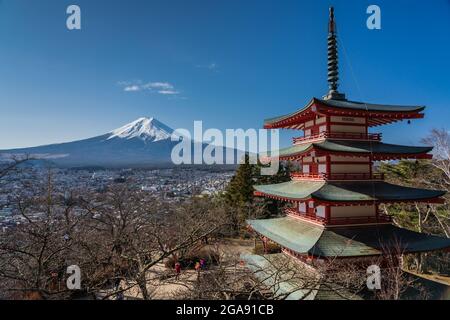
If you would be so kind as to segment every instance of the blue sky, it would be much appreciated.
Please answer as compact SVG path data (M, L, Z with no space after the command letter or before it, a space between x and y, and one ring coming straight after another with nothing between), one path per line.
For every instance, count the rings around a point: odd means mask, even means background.
M320 97L326 93L326 45L328 6L335 5L340 49L341 90L351 99L393 104L423 104L427 106L426 119L413 121L412 125L396 124L374 129L383 132L386 141L409 144L417 143L433 127L450 128L450 0L418 1L380 1L342 0L329 1L201 0L108 0L39 0L0 0L0 149L29 146L80 139L104 133L142 116L155 117L173 128L191 128L194 120L203 120L205 128L261 128L264 118L291 112L307 103L313 96ZM82 9L82 31L69 31L66 27L66 7L77 3ZM372 3L381 7L382 30L366 29L366 9ZM292 131L282 133L284 145L289 143L288 137L299 134Z

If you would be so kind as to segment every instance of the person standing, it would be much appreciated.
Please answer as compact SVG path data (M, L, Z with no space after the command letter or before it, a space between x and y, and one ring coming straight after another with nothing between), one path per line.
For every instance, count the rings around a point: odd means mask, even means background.
M178 262L176 262L175 265L176 278L174 279L178 280L181 272L181 264Z
M200 262L197 261L195 265L195 270L197 271L198 275L198 280L200 276L201 266Z
M201 258L203 259L200 259L200 266L202 270L205 270L206 266L206 262L205 259Z

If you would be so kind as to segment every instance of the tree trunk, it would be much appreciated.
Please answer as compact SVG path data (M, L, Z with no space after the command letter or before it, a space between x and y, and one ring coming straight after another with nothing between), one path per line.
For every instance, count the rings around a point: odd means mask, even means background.
M418 213L418 230L421 234L422 232L422 213L420 209L420 208L416 202L415 205L415 206Z
M139 288L141 292L144 301L145 300L150 300L150 296L147 287L147 283L145 274L144 274L140 276L139 276L138 280L137 280Z
M417 272L419 273L423 273L423 265L422 261L423 263L422 253L417 253Z

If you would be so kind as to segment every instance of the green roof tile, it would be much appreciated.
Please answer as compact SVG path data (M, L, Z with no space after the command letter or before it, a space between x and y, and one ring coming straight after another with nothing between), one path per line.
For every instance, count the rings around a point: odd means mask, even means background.
M311 194L319 190L325 185L325 181L291 181L277 184L265 185L260 185L254 186L255 190L266 194L292 199L302 199L309 198Z
M333 152L365 153L386 154L398 154L413 155L422 154L430 152L433 148L426 146L409 146L390 144L380 142L370 141L335 140L329 139L319 142L298 144L278 150L279 157L288 157L303 153L313 148L317 148L323 150Z
M281 218L253 220L249 220L248 223L255 231L269 238L282 246L293 250L300 253L306 253L315 245L322 235L324 228L318 225L308 223L304 223L297 219L288 217L283 217Z
M327 100L321 99L315 99L319 102L328 106L338 108L352 109L361 110L391 112L419 112L425 109L425 106L398 105L375 104L355 101L343 100L337 100L331 99Z
M265 194L295 200L301 200L310 198L327 201L389 201L427 200L440 197L444 195L445 191L421 189L394 185L389 183L377 181L351 181L345 182L323 181L296 181L292 181L276 184L254 186L254 189Z
M369 111L376 112L374 111L391 112L419 112L425 109L425 106L408 106L390 105L367 103L354 101L342 100L335 100L331 99L327 100L313 98L306 106L293 112L288 114L270 118L264 120L265 125L272 124L282 120L287 119L306 110L310 106L316 101L320 103L334 108L349 109L364 111Z
M282 246L290 249L301 254L308 254L321 257L350 257L378 255L387 250L393 251L399 249L405 253L409 253L444 249L450 247L450 239L416 232L400 228L390 224L343 227L325 227L316 225L306 221L290 217L255 220L247 220L248 224L256 231Z

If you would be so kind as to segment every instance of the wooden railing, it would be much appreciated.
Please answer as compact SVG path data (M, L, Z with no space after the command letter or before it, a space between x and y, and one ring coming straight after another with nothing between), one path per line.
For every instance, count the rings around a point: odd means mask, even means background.
M390 216L384 215L380 215L376 216L363 216L351 217L333 218L327 223L330 225L339 225L354 224L375 223L387 223L392 222L392 218Z
M381 141L382 133L363 133L341 132L320 132L322 133L307 136L303 137L297 137L293 138L293 144L299 144L316 140L325 139L329 138L330 139L353 140L364 140L377 141Z
M294 172L292 173L291 174L291 178L294 180L325 180L325 175L323 174L314 174L298 172Z
M375 223L388 223L392 222L392 217L382 214L378 214L378 216L359 216L351 217L331 218L330 220L308 213L301 213L295 208L285 208L284 210L285 214L298 217L307 219L321 223L329 225L335 225L333 226L340 225L356 224Z
M315 214L307 213L301 213L294 208L285 208L284 210L285 214L290 215L296 216L304 218L322 223L326 222L326 219L322 217L316 216Z
M321 173L317 174L297 172L290 173L293 180L384 180L384 173L337 173L331 174Z
M384 180L384 173L335 173L331 174L325 174L325 179L330 180Z

